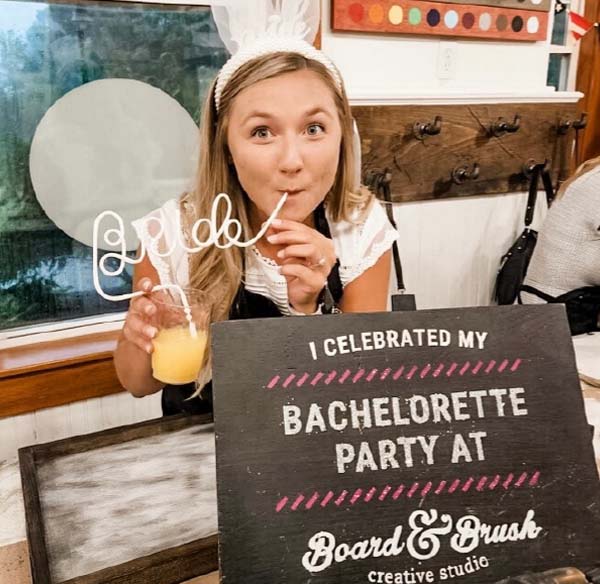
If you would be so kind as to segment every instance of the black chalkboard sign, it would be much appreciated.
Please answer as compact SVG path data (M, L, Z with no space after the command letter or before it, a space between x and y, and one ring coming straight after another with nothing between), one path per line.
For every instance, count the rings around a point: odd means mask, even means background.
M587 566L600 558L600 486L563 306L498 307L240 321L217 324L213 327L214 383L221 571L224 583L340 584L450 582L481 584L524 573L564 566Z

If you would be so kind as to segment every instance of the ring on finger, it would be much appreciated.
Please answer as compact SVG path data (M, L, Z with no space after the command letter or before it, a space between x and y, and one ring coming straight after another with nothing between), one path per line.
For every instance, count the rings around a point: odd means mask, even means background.
M323 256L317 261L319 262L309 265L310 270L311 269L324 266L326 262L326 260L324 256Z

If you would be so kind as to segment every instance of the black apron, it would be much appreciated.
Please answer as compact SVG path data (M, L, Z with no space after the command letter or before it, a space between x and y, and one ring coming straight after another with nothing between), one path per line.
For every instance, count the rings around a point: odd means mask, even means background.
M208 382L203 388L200 396L188 399L195 391L195 382L183 385L166 385L162 391L162 408L163 416L169 416L183 413L193 415L212 413L212 382ZM229 314L229 320L279 317L283 316L273 301L266 297L246 290L241 282ZM343 293L343 288L339 274L339 261L337 261L327 278L329 289L336 304L340 303ZM314 211L314 220L317 231L326 237L332 238L322 202Z

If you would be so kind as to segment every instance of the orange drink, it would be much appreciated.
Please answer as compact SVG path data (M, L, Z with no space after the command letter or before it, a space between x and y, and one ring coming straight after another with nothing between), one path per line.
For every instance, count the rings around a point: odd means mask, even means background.
M196 290L183 289L185 300L176 291L167 291L153 292L151 297L157 308L156 319L157 334L153 340L153 349L151 361L153 377L163 383L178 385L196 381L203 363L208 337L208 327L210 320L210 307L205 294Z
M195 339L187 326L177 327L159 330L156 336L153 340L154 350L152 354L152 364L153 376L160 381L169 384L184 384L195 381L197 379L207 343L207 335L206 331L198 330Z

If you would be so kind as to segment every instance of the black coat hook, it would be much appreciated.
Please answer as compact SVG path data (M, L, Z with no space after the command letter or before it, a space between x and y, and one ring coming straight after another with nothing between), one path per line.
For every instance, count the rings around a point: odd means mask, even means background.
M542 162L537 162L533 159L530 159L522 165L522 173L527 179L531 178L532 174L537 166L541 171L548 171L550 166L550 160L546 159Z
M514 133L518 131L520 127L520 122L521 118L519 114L516 114L512 123L501 117L491 124L490 129L490 133L494 136L499 137L506 133Z
M467 165L456 167L452 170L452 180L454 183L459 185L464 183L467 181L475 180L479 177L480 171L480 167L478 163L474 163L472 168L470 171Z
M579 120L561 120L557 127L557 132L562 135L566 134L571 127L577 131L582 129L587 126L587 112L582 112Z
M576 130L580 130L586 127L587 125L587 112L582 112L581 115L580 119L572 122L572 127Z
M424 140L427 135L431 136L439 134L441 132L442 118L441 116L436 116L433 122L424 123L422 122L415 122L413 126L413 132L415 137L420 140Z

